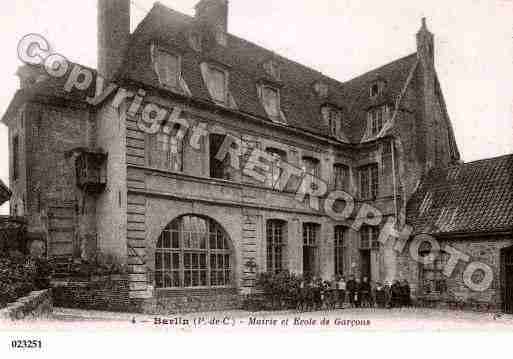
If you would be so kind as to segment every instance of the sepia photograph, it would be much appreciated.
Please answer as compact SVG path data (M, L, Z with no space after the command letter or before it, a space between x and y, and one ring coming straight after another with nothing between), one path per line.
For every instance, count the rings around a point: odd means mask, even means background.
M433 341L432 334L469 335L465 349L472 352L471 335L513 334L513 0L440 1L251 0L21 0L4 2L0 17L3 56L0 60L0 254L0 353L30 352L39 357L67 344L81 355L93 348L126 356L144 356L143 341L158 353L165 353L164 344L179 342L188 350L219 345L216 335L230 334L238 349L229 355L240 356L243 336L255 348L255 335L270 336L268 348L290 344L302 357L317 344L309 341L323 333L322 343L354 342L358 348L346 355L372 358L370 340L390 348L390 340L375 335L413 334ZM109 345L103 332L116 337ZM290 337L278 343L277 334ZM302 342L311 345L301 353Z

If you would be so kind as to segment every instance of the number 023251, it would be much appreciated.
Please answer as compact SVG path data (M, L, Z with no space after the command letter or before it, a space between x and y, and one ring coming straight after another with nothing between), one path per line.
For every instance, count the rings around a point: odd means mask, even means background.
M42 341L40 340L34 339L36 340L12 340L11 343L11 348L16 349L41 349L42 347Z

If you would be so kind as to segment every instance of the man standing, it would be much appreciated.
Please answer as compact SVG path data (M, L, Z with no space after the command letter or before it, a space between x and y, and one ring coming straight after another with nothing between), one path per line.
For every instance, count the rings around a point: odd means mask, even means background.
M405 279L404 279L401 284L401 297L402 305L406 307L410 307L411 305L411 292L409 284L407 280Z
M349 279L346 284L346 289L348 293L350 306L353 308L356 306L356 284L355 277L354 275L350 275Z
M391 288L391 306L395 308L396 307L400 307L401 305L401 286L398 280L394 280L392 285Z
M362 282L360 286L361 296L361 300L362 306L366 307L370 307L372 306L371 299L371 287L367 277L363 277L363 278Z

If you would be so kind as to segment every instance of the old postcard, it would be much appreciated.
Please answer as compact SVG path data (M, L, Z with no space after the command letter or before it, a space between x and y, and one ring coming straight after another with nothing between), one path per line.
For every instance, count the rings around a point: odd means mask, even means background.
M374 333L512 333L513 317L513 2L508 0L470 1L363 1L137 0L43 1L28 0L3 3L0 20L3 55L1 59L0 138L0 345L9 355L27 351L39 356L57 349L57 343L82 343L79 355L94 347L109 346L113 353L122 353L100 333L109 333L129 356L141 337L160 353L168 352L163 343L192 341L199 351L220 344L211 334L270 335L289 333L298 352L304 334L323 334L334 343L362 334L371 339L360 339L354 355L367 357L380 342ZM265 345L253 352L271 350Z

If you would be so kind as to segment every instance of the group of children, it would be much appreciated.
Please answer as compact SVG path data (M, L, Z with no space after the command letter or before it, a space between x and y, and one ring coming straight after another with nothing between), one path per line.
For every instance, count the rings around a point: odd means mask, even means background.
M298 290L297 297L297 308L302 311L311 310L345 308L347 302L351 308L367 307L390 308L407 307L411 306L411 290L407 280L400 281L396 280L391 284L373 283L364 276L361 281L352 274L347 281L343 276L335 277L330 280L323 280L320 278L314 278L302 281Z

